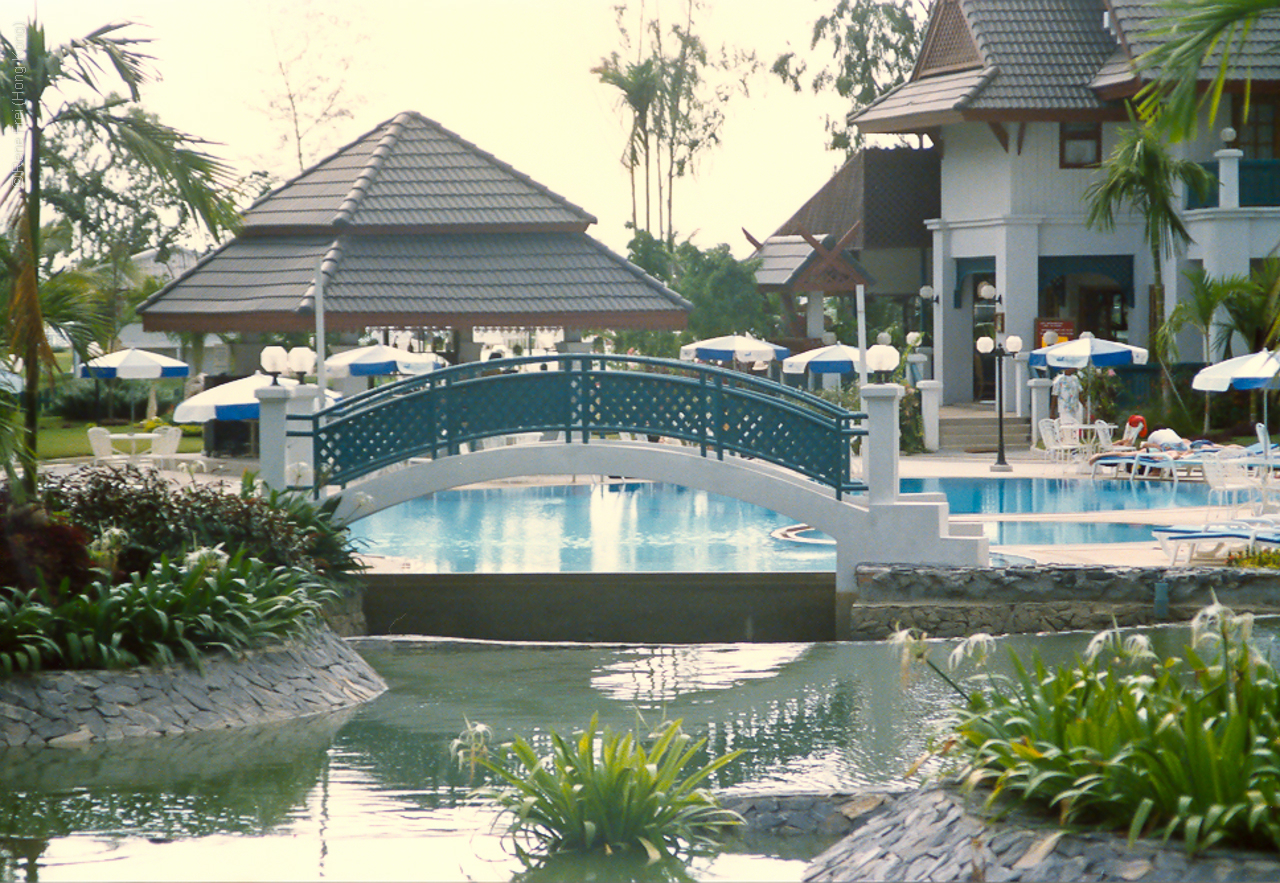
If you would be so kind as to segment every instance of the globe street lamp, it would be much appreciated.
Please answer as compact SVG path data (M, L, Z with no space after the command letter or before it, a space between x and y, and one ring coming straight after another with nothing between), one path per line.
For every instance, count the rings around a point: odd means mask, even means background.
M977 351L985 355L994 353L996 377L996 404L998 427L997 461L991 467L992 472L1009 472L1012 468L1006 463L1003 421L1004 408L1003 403L1003 372L1002 359L1007 356L1015 356L1022 348L1022 339L1015 335L1009 335L998 348L994 339L988 336L981 337L976 342Z
M880 375L878 382L887 382L887 375L898 367L900 360L900 356L897 350L889 345L879 343L869 348L866 355L866 366L869 371Z

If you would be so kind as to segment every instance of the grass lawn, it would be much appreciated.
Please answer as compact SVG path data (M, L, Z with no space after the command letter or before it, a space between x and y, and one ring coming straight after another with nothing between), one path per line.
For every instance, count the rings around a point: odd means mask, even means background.
M82 421L70 421L60 417L41 417L37 446L38 459L43 460L91 456L92 452L86 431L94 423ZM179 446L179 453L199 453L203 448L202 436L189 436L185 434ZM144 431L140 423L110 427L113 432L139 432Z

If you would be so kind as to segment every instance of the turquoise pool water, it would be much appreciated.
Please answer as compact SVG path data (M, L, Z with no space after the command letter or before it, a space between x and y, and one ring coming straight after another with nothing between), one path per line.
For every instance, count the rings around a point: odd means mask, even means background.
M405 503L355 522L351 528L370 554L414 559L425 572L638 572L829 571L835 569L833 546L796 542L771 535L794 524L794 519L734 499L672 485L630 482L604 485L543 486L445 491ZM998 480L964 479L903 480L903 492L943 492L956 515L1095 512L1206 505L1205 487L1146 483L1019 478ZM992 522L985 525L994 545L1084 544L1152 541L1149 526L1061 521Z

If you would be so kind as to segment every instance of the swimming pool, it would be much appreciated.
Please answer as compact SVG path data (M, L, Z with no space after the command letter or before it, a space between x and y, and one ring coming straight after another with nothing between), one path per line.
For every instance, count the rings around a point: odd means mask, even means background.
M794 524L794 519L731 498L667 484L627 482L603 485L524 486L446 491L398 505L355 522L351 529L370 554L414 559L423 573L832 571L835 566L835 549L828 544L797 542L773 535ZM1202 487L1024 478L993 479L904 479L903 492L945 492L955 515L1069 513L1205 505L1208 490ZM990 522L984 526L994 545L1081 544L1152 541L1149 526L1062 521Z

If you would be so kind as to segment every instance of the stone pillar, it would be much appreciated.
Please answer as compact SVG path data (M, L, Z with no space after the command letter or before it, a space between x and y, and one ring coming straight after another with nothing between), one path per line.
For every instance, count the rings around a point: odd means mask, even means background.
M940 449L940 411L943 385L941 381L931 380L921 380L916 384L921 396L921 404L925 449L934 453Z
M1243 155L1243 151L1236 149L1221 149L1214 154L1219 163L1218 179L1219 183L1219 209L1232 209L1240 207L1239 194L1239 162Z
M867 500L870 505L891 505L897 501L899 480L899 402L905 390L897 384L870 384L862 387L861 393L863 406L868 416L869 435L865 438L864 478L869 486Z
M1039 430L1039 420L1050 418L1050 395L1051 379L1037 377L1028 381L1027 385L1030 391L1031 443L1033 449L1040 439Z
M286 411L291 395L291 389L280 386L265 386L254 391L259 403L259 475L262 481L271 488L282 490L287 487L286 474L287 463L286 428L287 424Z
M1027 416L1030 407L1028 388L1030 372L1029 363L1029 353L1025 349L1013 357L1014 376L1015 404L1014 413L1019 417Z

